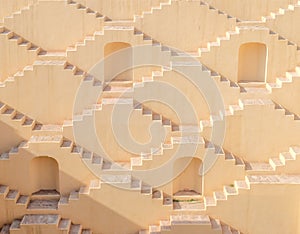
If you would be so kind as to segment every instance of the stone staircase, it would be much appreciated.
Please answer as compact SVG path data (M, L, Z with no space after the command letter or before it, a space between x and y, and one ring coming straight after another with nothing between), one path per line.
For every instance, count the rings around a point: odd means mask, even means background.
M104 26L102 31L96 31L90 36L85 37L82 41L79 41L75 44L69 46L66 50L66 59L71 63L81 68L86 71L89 71L96 64L104 58L104 53L102 45L110 42L114 40L115 35L118 35L118 40L130 44L131 46L135 46L146 45L150 46L152 45L155 51L163 51L163 57L168 58L170 51L165 49L161 44L154 40L150 37L132 26L123 26L117 25L115 26ZM88 54L90 55L88 61L81 61L79 58ZM89 53L92 51L99 51L99 53L93 54ZM44 53L47 59L49 58L45 52Z
M283 152L279 154L279 157L274 157L269 159L269 162L245 162L246 166L245 168L247 175L251 175L253 174L258 175L262 174L263 175L280 174L284 173L293 174L297 173L298 163L299 147L297 146L291 146L290 148L289 146L289 151Z
M268 27L272 30L277 32L281 34L283 37L288 38L288 40L298 45L299 48L300 41L299 34L299 30L296 25L293 24L293 22L296 22L298 18L300 9L300 2L295 1L290 3L284 7L278 9L278 11L270 13L270 15L262 17L262 22ZM285 27L285 25L289 25L289 27Z
M19 152L19 148L21 148L25 143L26 145L26 141L23 141L17 145L13 147L8 151L6 152L2 152L0 156L0 160L7 160L11 159L11 158L16 156Z
M41 190L39 191L34 193L30 196L30 200L27 207L28 210L34 210L38 211L43 210L57 210L58 208L58 203L60 198L60 194L55 190Z
M11 204L15 204L19 207L24 208L26 208L29 202L29 196L23 195L20 194L18 190L12 190L8 188L10 187L3 185L1 185L0 188L0 194L2 199L4 199L4 201Z
M33 3L37 1L36 0L32 1L24 0L19 1L17 0L9 1L11 0L3 0L5 1L1 2L1 6L3 9L2 13L1 11L0 20L1 24L3 24L3 21L5 17L8 17L14 13L12 12L16 12L21 10L22 8L27 7L29 3Z
M170 122L166 121L167 126L171 129L176 130L172 132L175 134L171 143L162 145L162 151L154 148L148 153L141 153L141 156L137 158L133 158L127 162L122 161L113 163L106 159L104 159L98 155L81 147L69 140L59 137L60 140L56 142L54 138L52 139L51 135L55 136L55 132L51 126L36 124L31 131L32 136L28 143L22 142L17 146L12 148L11 150L2 154L0 159L7 160L10 156L17 157L19 150L19 148L26 149L31 149L29 145L36 144L44 144L43 141L47 144L51 143L54 139L54 144L60 145L64 151L67 150L70 154L75 154L79 153L79 157L86 163L94 168L98 173L106 175L125 175L131 172L131 170L141 170L149 168L149 164L154 167L160 164L162 159L156 157L158 153L162 156L165 154L169 155L168 151L172 149L171 145L178 142L184 142L182 136L190 135L184 131L184 126L169 126ZM273 171L274 165L280 166L278 160L274 159L270 160L270 164L265 163L247 162L244 163L243 160L221 149L210 142L205 142L205 149L217 154L218 156L218 160L232 161L234 165L238 165L238 168L244 168L246 163L246 170L247 174L252 174L260 172L265 174L273 172L276 173L278 170ZM243 109L245 105L262 104L264 102L259 102L240 100L240 106L231 106L229 109L229 114L232 115ZM151 119L155 119L161 122L163 118L159 117L159 118L148 110L144 112L148 115L151 115ZM206 125L206 127L212 127L210 122L201 121L201 126ZM200 133L200 129L191 129L195 132ZM284 110L283 111L288 117L291 115ZM267 102L266 104L276 106L271 102ZM22 120L26 119L26 117L19 113L19 115L22 115ZM292 119L296 118L292 114ZM153 165L153 160L157 161ZM35 153L34 148L31 152ZM220 164L224 166L226 164L222 163ZM229 180L223 183L229 183ZM14 111L6 111L11 113Z
M20 71L29 64L32 64L41 50L41 48L37 46L20 36L8 29L3 26L0 26L0 39L3 47L2 56L10 56L10 60L3 59L1 63L1 81L3 81L7 78ZM15 55L11 56L12 51ZM30 69L30 66L27 68Z
M33 10L31 6L5 19L5 26L0 28L0 38L12 48L17 48L25 54L27 64L17 63L3 77L0 87L0 99L6 102L0 104L0 120L17 131L25 140L0 155L0 163L6 163L10 160L21 160L22 152L30 152L31 158L41 155L47 155L56 159L62 167L62 172L71 175L82 184L83 179L88 184L72 191L69 195L43 194L21 195L19 191L0 185L1 204L5 207L15 207L14 212L7 212L10 217L23 212L23 217L3 226L0 233L25 233L40 226L51 225L50 233L91 233L91 231L62 217L70 217L77 223L85 214L89 215L85 224L92 221L93 216L102 215L98 223L105 224L104 215L114 213L138 223L142 226L155 220L162 220L139 233L184 233L183 228L187 225L195 225L195 233L200 231L207 233L242 233L229 225L227 219L221 216L229 210L223 204L231 204L232 198L236 199L235 205L240 204L239 199L244 199L243 195L250 197L250 192L260 191L256 187L250 191L251 186L266 184L300 184L297 156L300 152L300 148L292 144L287 152L280 153L278 157L271 157L268 162L254 162L243 159L241 155L237 156L208 140L212 127L223 118L238 117L244 111L256 111L258 105L273 110L275 115L282 114L284 122L293 123L290 128L296 132L299 121L298 112L291 108L283 101L276 101L276 91L282 91L298 82L300 71L299 66L291 73L292 62L275 72L287 71L285 77L277 76L274 84L272 80L264 88L260 98L251 98L251 88L243 87L237 83L235 77L215 65L211 62L215 55L223 53L222 48L235 43L237 38L263 38L288 52L288 56L298 61L299 48L290 38L286 39L276 32L265 27L238 25L234 31L228 31L225 37L218 37L217 41L208 43L206 48L201 48L195 53L186 54L174 51L158 42L136 28L134 24L171 6L174 1L163 3L158 7L153 7L150 12L143 12L142 16L135 16L133 24L111 21L106 17L81 4L70 0L66 5L91 16L105 26L94 31L93 35L86 35L84 39L69 47L64 52L48 51L41 49L5 27ZM188 126L176 124L168 117L163 116L164 111L159 112L135 102L135 92L141 88L171 75L174 70L190 69L197 65L205 74L217 82L228 106L223 116L211 115L209 120L201 120L198 126ZM90 120L92 116L110 110L118 101L127 106L151 123L156 121L166 130L168 137L162 144L127 159L113 161L106 158L91 145L81 144L71 133L74 126ZM63 73L70 74L89 92L87 103L83 103L72 113L74 118L59 124L41 124L46 121L35 121L36 117L30 110L23 109L21 114L16 100L10 99L22 85L28 74L36 73L36 66L57 65ZM220 177L217 183L207 183L202 198L195 202L176 201L161 188L152 187L144 178L136 176L134 172L156 167L163 164L179 148L187 148L191 145L196 145L200 148L196 155L200 159L206 152L216 156L216 166L206 175L206 179ZM154 47L169 67L163 65L160 71L153 71L151 77L144 75L140 80L107 82L98 80L86 71L95 60L104 56L100 53L87 61L82 60L113 39L124 41L134 45L149 45ZM240 21L200 0L200 6L235 23ZM262 19L264 23L298 8L298 3ZM148 213L149 217L140 217L136 215L142 206ZM102 89L103 93L102 98L95 101L94 96ZM225 210L216 215L212 215L215 209ZM220 171L230 171L231 175L224 176ZM199 65L197 61L202 61L209 66ZM136 205L128 207L123 204L134 204ZM245 230L238 225L239 230ZM99 175L97 180L94 174ZM61 216L55 213L62 212Z
M10 126L14 129L18 131L18 134L25 139L27 139L33 134L38 131L42 129L42 124L21 113L7 105L1 102L0 107L0 115L1 121Z
M54 211L58 209L58 205L60 196L58 192L54 191L50 191L42 190L31 195L22 195L18 190L10 189L9 186L4 185L0 185L1 205L4 207L10 207L10 208L14 207L15 214L18 214L26 212L31 212L29 213L48 210L49 211Z
M286 71L286 75L283 77L277 77L275 83L267 83L266 86L267 89L272 92L276 91L276 89L280 89L286 87L287 87L300 78L300 67L297 66L295 69L295 71L287 72Z
M295 4L290 4L285 8L280 8L279 7L278 12L271 12L270 15L266 16L262 16L262 21L265 22L272 21L278 17L285 16L283 15L290 13L288 12L293 12L298 8L300 7L300 1L299 1Z
M1 102L0 105L0 117L1 121L11 127L15 130L19 132L17 133L24 139L28 139L32 136L36 136L45 135L50 136L59 135L63 134L63 125L47 124L43 124L18 111L18 110L14 109L8 105Z
M229 234L238 234L242 233L219 220L220 219L215 219L207 215L171 215L169 220L161 220L158 225L150 225L148 230L143 230L138 233L141 234L156 234L179 233L184 230L185 226L195 226L193 233L204 233L208 234L212 233Z
M216 225L219 223L218 219L215 223L213 218L205 214L213 212L214 207L218 207L220 211L224 205L224 209L229 209L225 204L233 198L242 194L244 195L247 194L251 186L266 184L274 185L275 184L299 184L299 176L295 175L250 175L245 177L245 180L235 181L233 185L228 186L224 186L223 191L215 191L212 196L204 196L202 206L199 206L198 209L190 209L186 206L185 209L178 208L173 212L174 214L170 220L164 220L160 221L160 225L151 225L149 230L144 230L139 233L171 233L176 230L173 226L177 224L188 225L193 225L193 223L203 224L205 229L206 224L208 228L217 229L210 232L215 233L241 233L235 229L223 223L220 231L220 225ZM199 233L200 227L198 231L194 233ZM205 234L206 233L211 233L206 230ZM239 198L235 198L236 201ZM173 233L179 233L178 231ZM172 222L174 219L174 223Z
M234 114L251 107L255 108L255 106L262 106L269 107L278 112L279 114L279 112L283 113L286 118L290 120L294 120L295 122L293 123L298 123L299 118L296 114L292 113L279 104L276 103L270 99L261 99L257 98L259 99L239 99L238 101L238 105L230 105L228 109L227 108L224 114L226 116L234 115Z
M94 105L90 108L85 110L79 115L74 116L73 121L64 121L64 135L70 139L74 139L74 135L72 133L72 128L76 130L75 132L83 131L93 135L93 131L90 127L94 126L94 121L96 121L96 126L101 125L101 131L96 129L99 138L102 133L111 131L110 122L106 124L105 123L107 116L111 116L114 110L120 108L125 109L134 119L134 123L144 123L143 126L147 126L150 124L158 124L163 129L166 134L164 139L158 135L154 138L161 139L158 143L157 139L155 145L143 147L140 152L143 152L145 156L147 155L151 157L151 152L145 151L153 147L160 147L161 143L170 144L170 137L193 135L200 133L199 127L197 127L174 124L172 121L158 113L134 101L134 99L128 98L102 98L100 100L101 104ZM98 152L98 148L95 148L96 143L92 141L86 141L77 137L76 141L81 145L86 147L92 151ZM131 130L133 136L142 134L139 128ZM152 149L155 151L159 152L162 150ZM110 141L110 145L114 142ZM105 132L103 128L107 129ZM134 133L135 131L139 132Z
M134 21L136 21L140 19L140 18L144 18L147 15L152 15L155 11L159 11L163 9L163 8L171 5L172 4L172 0L170 0L166 2L161 2L159 6L157 6L151 7L150 11L143 11L141 15L134 15Z
M62 38L61 43L65 45L69 41L71 43L80 38L84 35L86 36L90 35L91 32L102 29L104 23L108 18L93 10L84 6L83 4L80 4L74 1L69 0L65 3L63 2L53 3L49 4L44 2L39 2L35 3L23 8L19 11L13 13L10 17L5 17L3 25L19 34L21 34L27 39L36 43L40 45L47 50L55 50L60 51L64 48L65 49L67 47L63 47L57 48L59 40L53 40L52 42L38 33L32 34L30 28L29 30L25 30L20 26L22 22L26 22L30 25L35 23L35 27L39 27L37 20L41 20L40 15L34 15L36 16L32 22L33 13L37 11L42 14L42 13L47 14L47 10L49 12L53 11L53 5L56 9L56 17L64 21L64 18L68 14L72 19L74 28L69 34L64 36L69 39L66 41ZM46 27L61 36L62 31L60 27L52 28L50 24L45 24L45 28ZM66 14L62 14L62 9L65 9ZM70 25L68 22L64 22L69 26ZM53 20L57 20L54 17ZM83 27L79 27L83 24ZM48 16L52 17L51 15Z
M43 232L44 231L50 233L49 231L54 234L64 233L85 234L92 234L92 230L83 228L81 224L73 224L71 220L63 218L59 215L53 214L25 214L22 218L13 220L11 224L6 224L2 227L0 232L1 234L26 233L29 231L38 230Z
M85 11L84 12L102 20L103 18L104 22L109 20L110 19L106 16L104 16L100 13L96 11L95 11L90 8L86 6L81 3L76 2L78 1L71 0L67 0L67 4L81 11Z
M8 78L1 84L0 93L1 100L9 105L13 106L21 111L25 114L30 114L33 118L45 123L62 123L64 119L72 118L73 111L77 112L80 111L88 105L95 103L94 96L99 93L102 87L101 82L97 80L87 73L65 61L44 61L36 60L32 66L26 66L22 72L18 72L13 76ZM28 90L34 90L33 83L42 89L43 79L44 81L49 79L48 75L44 75L45 69L47 69L57 74L56 78L60 75L60 79L52 79L53 83L57 88L57 92L52 92L52 98L63 95L66 97L61 100L61 104L65 103L65 106L71 106L68 108L64 108L59 112L61 116L54 116L50 113L48 113L48 117L43 115L37 108L41 100L46 97L45 94L48 92L36 92L34 97L30 94L35 93ZM12 93L22 93L23 91L18 89L19 85L23 86L28 86L27 98L25 98L20 102L17 95L12 95ZM79 94L77 97L77 91L79 87L86 97L84 101L76 105L74 110L72 106L75 99L77 98L81 100ZM58 88L61 85L69 85L69 96L62 90ZM38 79L37 77L42 74L44 78ZM35 103L35 105L29 106L29 103ZM36 95L42 95L38 99ZM56 119L49 120L53 117ZM88 90L89 95L86 94Z
M238 38L257 37L260 35L264 35L260 37L265 39L262 42L263 43L269 44L271 41L275 48L285 47L287 52L296 59L291 63L288 62L279 68L273 71L269 71L269 73L267 76L267 82L271 82L274 76L279 76L292 68L294 68L299 60L299 50L297 46L289 41L278 34L265 27L253 26L237 26L235 31L227 31L225 37L218 37L216 41L208 43L206 48L199 48L198 51L201 62L209 67L211 67L219 72L229 79L233 81L237 81L237 77L231 72L226 68L222 68L216 65L215 61L213 59L215 54L218 53L220 57L223 52L225 52L225 48L228 49L231 43L240 43ZM231 71L232 70L236 71L238 69L231 67ZM222 45L224 45L224 50L222 50ZM275 51L274 54L278 52ZM259 41L261 40L257 39Z
M135 16L134 21L135 27L148 34L165 44L186 51L191 51L193 48L201 46L206 42L215 38L216 36L221 35L227 31L235 27L237 19L221 11L215 9L205 2L200 0L188 3L184 2L170 1L170 4L163 3L160 7L156 7L151 11L145 12L140 16ZM186 46L180 39L179 32L188 33L189 28L194 25L200 25L199 28L195 29L193 34L190 35L190 38L186 39ZM170 25L164 31L163 28L169 22L176 21L177 17L183 17L186 21L176 26ZM157 26L158 30L151 26L157 24L157 20L165 23ZM174 37L167 37L168 33L174 33ZM207 27L212 29L212 31L208 31L203 23L204 21ZM182 11L181 14L178 14L179 7ZM204 20L209 19L208 22ZM197 37L199 39L196 43Z
M287 71L285 76L280 77L276 78L276 82L267 84L267 88L271 93L271 97L274 102L278 103L290 111L296 114L296 115L300 115L300 111L299 107L296 103L298 99L298 92L297 92L299 85L300 72L300 68L298 66L292 71L288 72ZM285 96L287 92L290 94L289 97Z

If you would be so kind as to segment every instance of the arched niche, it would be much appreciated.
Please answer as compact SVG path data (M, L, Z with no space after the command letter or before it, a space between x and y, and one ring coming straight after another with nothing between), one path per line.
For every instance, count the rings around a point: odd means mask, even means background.
M202 177L199 173L202 165L202 161L200 159L196 158L185 157L183 158L178 159L174 162L173 171L174 175L173 186L173 194L176 195L192 195L201 194L202 192ZM177 173L181 172L179 175Z
M261 43L252 42L250 43L246 43L241 45L239 49L238 66L238 82L243 82L247 83L252 82L266 82L267 64L267 48L265 44Z
M133 60L133 54L132 49L130 44L125 42L109 42L111 43L107 43L104 47L104 77L105 81L111 81L112 79L116 81L132 81L133 79L133 70L131 69L127 70L129 68L132 68ZM120 72L124 70L124 68L127 68L126 71L123 72L116 76L113 75L117 72L115 71ZM115 56L112 54L115 54L118 53L118 54L119 55Z
M33 193L34 192L42 190L55 190L59 192L59 166L56 160L50 157L44 156L43 156L32 159L30 163L30 180L32 188Z

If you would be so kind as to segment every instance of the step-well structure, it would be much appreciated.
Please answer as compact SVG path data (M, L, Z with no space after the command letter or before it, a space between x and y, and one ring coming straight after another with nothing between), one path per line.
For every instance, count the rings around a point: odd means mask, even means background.
M0 0L0 234L25 234L80 234L227 234L231 233L258 234L300 234L300 116L300 1L293 0L97 0Z

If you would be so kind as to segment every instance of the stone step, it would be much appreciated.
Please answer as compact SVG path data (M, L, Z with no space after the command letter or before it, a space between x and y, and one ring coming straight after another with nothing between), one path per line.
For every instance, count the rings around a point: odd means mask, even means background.
M72 234L81 234L82 230L82 225L78 224L71 224L69 233Z
M6 196L9 191L9 187L5 185L0 185L0 195L3 195L3 197L7 197Z
M50 200L42 199L44 200L38 199L36 200L30 200L29 205L28 203L27 209L32 210L57 210L58 208L58 204L59 200Z
M18 199L17 200L16 204L18 205L22 205L27 206L28 205L30 201L30 197L25 195L20 195Z
M19 230L20 229L21 221L23 220L19 219L15 219L12 223L10 227L10 231Z
M247 176L246 177L246 181L251 184L300 184L300 176L298 175L249 175Z
M10 234L10 226L12 225L6 224L1 228L0 234Z
M245 162L245 170L253 172L260 172L264 171L266 172L270 172L274 171L274 168L269 163L253 162Z
M26 214L20 219L16 219L10 224L6 224L0 229L0 233L3 234L16 233L14 232L20 231L22 226L24 227L37 226L41 226L41 230L41 231L45 230L42 227L49 226L49 225L53 227L54 229L58 228L59 232L74 234L78 233L79 234L92 234L92 231L89 229L84 229L83 230L82 225L77 224L73 224L70 219L61 218L60 215L54 214ZM50 227L46 227L47 230Z
M58 226L60 220L60 216L59 215L51 214L28 214L24 216L21 222L21 226L24 225L51 225Z
M71 226L71 220L69 219L61 219L58 226L59 230L65 231L69 231Z
M19 191L15 190L9 190L7 194L6 195L5 199L8 200L12 200L16 202L20 195Z
M45 199L50 200L59 200L60 198L60 193L55 190L39 190L39 191L32 193L31 198L31 200Z

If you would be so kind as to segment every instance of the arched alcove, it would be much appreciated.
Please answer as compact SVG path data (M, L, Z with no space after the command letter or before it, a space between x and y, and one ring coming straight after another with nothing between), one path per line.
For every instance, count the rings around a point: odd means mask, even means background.
M187 157L178 159L174 162L173 171L174 175L173 186L173 194L175 195L179 195L187 193L194 194L201 194L202 192L202 177L199 173L202 162L201 160L197 158L192 158ZM181 172L179 175L177 173ZM177 177L175 176L178 175Z
M238 82L265 82L266 80L267 58L267 48L265 44L259 43L246 43L241 45L239 50L238 65Z
M125 68L131 68L133 63L133 56L132 49L127 49L132 47L129 43L121 42L110 42L105 45L104 50L104 73L105 81L109 81L113 80L111 79L120 81L120 80L124 81L124 80L128 81L133 80L133 69L127 70L116 76L114 76L115 72L119 72L123 70ZM118 56L109 56L111 55L118 52Z
M30 180L32 187L32 191L35 192L41 190L55 190L59 192L59 167L57 161L54 159L46 156L43 156L32 159L30 165Z

